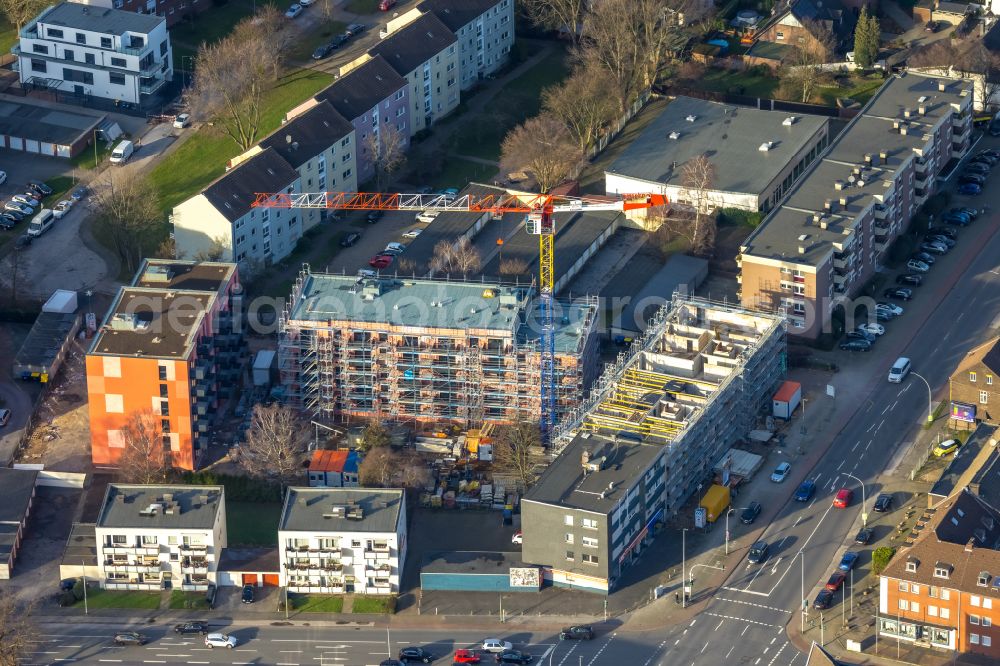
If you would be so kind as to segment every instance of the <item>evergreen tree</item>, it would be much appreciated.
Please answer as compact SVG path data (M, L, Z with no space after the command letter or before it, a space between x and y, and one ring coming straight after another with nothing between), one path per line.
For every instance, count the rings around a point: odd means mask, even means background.
M855 62L860 69L871 69L877 60L880 40L880 27L878 19L868 13L867 7L863 7L856 26L854 49Z

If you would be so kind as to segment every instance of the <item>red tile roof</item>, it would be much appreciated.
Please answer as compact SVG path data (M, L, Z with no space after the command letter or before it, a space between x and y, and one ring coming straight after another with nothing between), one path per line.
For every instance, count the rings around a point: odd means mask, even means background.
M310 471L328 472L343 472L345 464L349 455L349 451L326 450L315 450L309 468Z

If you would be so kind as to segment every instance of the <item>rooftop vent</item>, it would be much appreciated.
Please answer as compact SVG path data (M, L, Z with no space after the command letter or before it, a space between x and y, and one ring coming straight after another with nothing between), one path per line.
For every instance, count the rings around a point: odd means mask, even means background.
M146 282L162 284L169 283L173 276L173 272L166 266L153 265L147 267L143 275L142 281Z
M603 467L606 461L606 457L591 458L591 454L589 450L584 449L581 454L581 463L584 473L594 473L600 471Z
M909 108L905 108L903 112L903 116L908 119L912 117L912 110Z
M783 126L791 126L797 122L798 118L795 116L790 116L786 118L782 121Z
M109 322L110 329L116 331L146 331L149 327L149 322L140 319L137 314L131 313L115 313L111 318Z
M927 111L927 109L926 105L922 104L918 107L918 113L922 116L926 115Z
M880 162L884 163L887 162L888 158L888 154L887 150L882 150L879 152L879 156Z
M798 237L798 241L801 242L802 242L808 239L809 238L808 234L803 234Z
M946 92L946 82L943 80L939 80L938 84L938 88L939 92Z
M692 114L693 115L689 115L684 119L688 122L695 122L697 118L697 116Z
M770 141L766 141L759 146L758 150L761 152L767 152L772 149L774 144Z
M672 140L678 140L680 137L680 133L676 131L673 131L669 133L668 138Z
M843 190L845 186L845 184L843 180L836 180L834 184L835 190Z

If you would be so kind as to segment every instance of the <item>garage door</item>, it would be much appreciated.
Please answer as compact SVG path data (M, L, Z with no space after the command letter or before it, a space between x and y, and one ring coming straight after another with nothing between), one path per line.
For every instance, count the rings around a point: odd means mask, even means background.
M264 586L273 586L277 587L279 584L279 574L263 574L263 582Z
M256 574L243 574L243 583L244 585L248 584L252 584L256 585L258 581L258 578Z
M42 142L40 145L40 150L41 154L48 156L56 156L56 148L54 144L49 142Z
M9 148L16 150L23 150L23 138L11 136L9 139Z
M25 151L30 153L34 153L36 154L40 152L40 145L37 140L29 139L25 139Z

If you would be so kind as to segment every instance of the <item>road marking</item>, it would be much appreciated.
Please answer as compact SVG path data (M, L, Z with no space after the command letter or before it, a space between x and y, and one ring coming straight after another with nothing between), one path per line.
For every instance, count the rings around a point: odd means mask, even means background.
M649 666L657 656L660 651L663 650L667 642L668 641L664 640L656 647L650 657L644 662L643 666ZM538 661L541 662L541 660Z
M724 620L720 620L720 621L716 628L715 627L715 631L718 631L722 626L724 622Z
M749 624L767 627L779 627L779 625L770 624L744 618L734 616L718 614L716 613L705 611L706 616L707 615L749 623L747 628L749 628ZM742 632L745 633L746 629Z
M696 619L693 619L689 626L689 627L693 627L695 625L696 621Z
M592 666L596 662L599 657L607 648L617 635L613 633L611 636L600 649L594 655L590 662L587 663L587 666Z
M674 644L676 646L680 643L680 639L677 639Z
M557 666L561 666L569 657L578 646L577 644L573 644L558 664Z
M895 410L898 404L898 400L897 400L895 401L894 401L891 407L892 410Z
M59 648L68 649L72 648L77 649L78 649L83 647L80 645L60 645Z
M760 663L761 659L759 656L754 663L755 665Z
M685 628L682 633L682 637L684 634L685 636L688 631L688 630L689 629Z
M281 662L276 662L276 666L299 666L299 664L297 663Z
M855 451L860 443L861 442L856 442L852 448L851 450L852 452Z
M280 650L279 653L299 653L304 652L301 650Z
M750 627L750 626L751 625L747 624L744 629L742 633L741 631L741 637L745 634Z
M813 478L813 482L818 485L819 480L822 476L822 474L818 474L817 476Z
M770 575L771 574L772 575L776 572L777 568L781 561L782 557L779 557L775 562L771 569ZM782 538L782 543L788 538L787 534L786 536L783 540ZM781 544L780 543L778 547L779 549Z
M143 663L166 663L166 661L164 660L144 660ZM297 666L299 665L294 665Z
M770 643L770 645L773 645L776 640L777 637L772 637L772 639Z
M770 648L771 647L765 647L763 650L762 655L766 655Z
M100 662L112 662L119 663L123 661L120 659L99 659Z
M793 612L784 609L765 605L741 600L717 597L719 601L742 604L768 610L779 612L788 613Z
M764 567L759 566L754 573L746 587L743 591L749 592L751 587L755 581L757 576L763 571Z
M782 644L772 658L768 665L768 666L772 666L777 659L783 651L789 644L787 641ZM793 660L794 662L794 657Z
M846 460L842 460L838 466L837 471L841 471L840 470L843 466L845 464Z
M796 519L795 524L794 522L793 527L798 525L800 521L801 521L803 516L800 514Z
M889 410L889 406L887 405L883 410L881 414L883 417Z
M728 659L734 649L735 646L731 646L730 650L727 652L726 659Z

